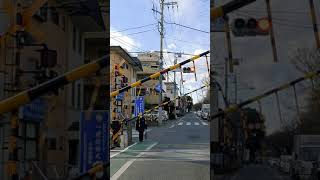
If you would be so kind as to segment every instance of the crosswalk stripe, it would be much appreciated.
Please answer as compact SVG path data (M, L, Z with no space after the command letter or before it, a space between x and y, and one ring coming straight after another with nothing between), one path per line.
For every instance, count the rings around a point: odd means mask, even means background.
M199 125L199 123L197 122L193 123L196 125Z
M183 122L179 122L181 123L178 123L178 125L183 125Z
M188 121L186 125L191 125L190 121L189 123Z
M207 125L209 125L207 123L203 122L201 123L206 126Z

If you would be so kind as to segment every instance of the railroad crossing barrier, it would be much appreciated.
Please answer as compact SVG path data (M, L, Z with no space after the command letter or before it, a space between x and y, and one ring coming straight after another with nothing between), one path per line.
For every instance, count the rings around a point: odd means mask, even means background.
M229 13L233 11L243 7L256 1L257 0L234 0L232 1L227 3L221 6L214 8L213 7L210 11L211 21L215 21L218 18L224 16Z
M105 67L109 64L109 55L107 55L97 60L87 64L81 66L64 74L53 79L43 83L37 86L27 90L21 92L0 102L0 114L6 113L18 108L18 107L26 104L30 102L38 97L47 93L48 92L52 91L54 89L59 88L68 84L72 82L88 76L91 74L96 72Z
M290 82L276 88L270 90L262 94L249 99L243 102L238 104L232 105L228 108L227 108L222 111L217 113L210 118L210 121L216 118L223 116L223 115L228 113L233 112L247 105L257 101L260 101L261 99L276 93L282 90L289 88L290 86L294 86L298 83L304 81L308 79L312 79L320 75L320 70L317 70L319 71L306 73L306 75L302 77L296 79Z
M112 92L110 93L110 97L112 98L123 92L127 91L132 88L140 85L150 80L157 78L161 75L178 68L190 62L192 62L201 57L206 55L210 53L210 51L205 51L207 52L202 53L191 58L180 63L174 65L168 68L158 72L151 75L150 76L138 81L133 83L130 85L120 89Z

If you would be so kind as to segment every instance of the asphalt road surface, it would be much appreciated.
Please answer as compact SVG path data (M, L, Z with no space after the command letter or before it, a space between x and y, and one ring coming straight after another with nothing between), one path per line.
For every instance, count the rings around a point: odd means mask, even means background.
M265 164L250 164L244 166L233 174L234 175L228 175L224 176L224 177L220 175L216 175L214 179L217 180L288 180L290 179L288 175L282 173L276 169L275 168L271 168L269 165Z
M182 118L175 120L169 120L165 125L158 127L153 127L147 134L147 138L144 142L134 144L111 158L111 166L110 170L111 176L111 180L206 180L210 179L209 136L210 135L208 122L203 120L192 113L188 113Z

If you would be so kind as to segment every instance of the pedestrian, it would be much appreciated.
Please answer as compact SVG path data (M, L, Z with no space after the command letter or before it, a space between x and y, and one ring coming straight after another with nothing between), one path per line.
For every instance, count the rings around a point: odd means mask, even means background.
M144 116L143 117L142 113L139 113L138 120L137 118L136 125L136 129L139 133L139 141L141 142L143 141L144 131L146 128L147 130L147 127Z

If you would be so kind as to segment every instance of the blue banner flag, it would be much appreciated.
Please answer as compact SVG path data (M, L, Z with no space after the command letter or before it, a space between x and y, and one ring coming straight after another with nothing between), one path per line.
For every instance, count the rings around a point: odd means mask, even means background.
M108 117L108 113L105 111L92 111L90 112L82 112L81 116L80 127L80 172L82 173L87 172L91 167L97 163L106 163L109 159L109 146Z
M139 115L139 113L144 113L144 97L142 96L137 96L135 102L135 106L134 115L135 117Z

